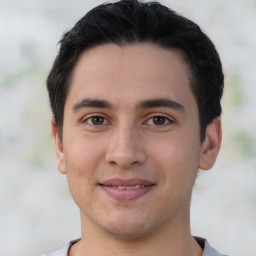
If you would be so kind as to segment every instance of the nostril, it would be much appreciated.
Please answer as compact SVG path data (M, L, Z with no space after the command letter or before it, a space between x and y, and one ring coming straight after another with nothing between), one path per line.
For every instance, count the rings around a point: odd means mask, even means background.
M139 165L140 163L140 161L135 160L131 158L121 158L117 159L109 161L107 162L112 166L118 166L123 169L128 169L136 165Z
M113 165L113 166L118 164L114 161L110 161L109 164Z

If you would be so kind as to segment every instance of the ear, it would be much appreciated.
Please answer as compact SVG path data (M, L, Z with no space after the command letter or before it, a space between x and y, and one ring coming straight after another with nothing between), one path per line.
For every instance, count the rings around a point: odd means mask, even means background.
M58 168L61 173L66 174L65 156L63 151L63 147L62 142L58 134L57 128L56 125L55 120L56 119L52 118L51 123L51 134L55 144L56 151L58 164Z
M209 170L213 166L215 162L220 149L221 143L222 133L221 124L221 120L219 117L215 119L207 126L205 139L202 144L201 149L200 155L199 168L203 170Z

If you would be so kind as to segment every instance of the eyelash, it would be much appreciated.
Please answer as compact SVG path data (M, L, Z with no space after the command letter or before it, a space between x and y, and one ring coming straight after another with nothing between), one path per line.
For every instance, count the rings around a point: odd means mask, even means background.
M148 119L147 120L145 123L152 126L156 126L163 127L173 123L173 121L169 118L165 116L161 115L155 115L153 116ZM154 124L154 119L157 119L155 118L161 119L165 122L162 124Z
M98 126L110 124L104 116L98 115L93 115L89 117L84 120L83 123L88 123L90 125L94 126ZM101 124L93 124L93 118L98 118L103 120L103 123Z
M152 126L156 126L163 127L173 123L174 121L167 117L162 115L154 115L147 119L143 124L146 124ZM95 126L109 125L110 123L104 116L100 115L92 115L84 120L83 123L86 123L90 125ZM99 124L94 124L93 122L93 118L94 118L102 119L100 120L104 122ZM159 119L163 121L165 122L162 124L154 124L154 119Z

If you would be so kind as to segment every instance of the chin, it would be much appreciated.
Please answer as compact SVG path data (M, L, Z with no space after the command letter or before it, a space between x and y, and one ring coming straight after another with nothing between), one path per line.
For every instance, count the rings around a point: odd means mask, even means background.
M113 227L109 229L105 230L106 232L107 230L108 234L112 236L112 237L116 237L117 239L124 240L137 240L140 238L145 237L146 233L147 233L146 230L142 229L137 226L133 225L135 226L123 227L121 226L117 227Z
M148 233L150 233L150 228L151 230L148 220L148 218L141 218L142 216L139 217L138 215L134 216L123 216L125 215L114 218L113 220L108 219L107 222L109 222L105 225L104 230L110 235L120 239L129 240L137 239L143 237Z

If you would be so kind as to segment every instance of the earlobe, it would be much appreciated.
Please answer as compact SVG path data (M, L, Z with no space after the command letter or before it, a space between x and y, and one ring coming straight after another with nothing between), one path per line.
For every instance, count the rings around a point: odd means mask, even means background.
M215 162L220 149L221 143L222 133L221 124L221 120L219 117L215 119L207 126L205 139L203 143L202 143L200 155L199 168L203 170L209 170L213 166Z
M58 168L61 173L66 174L65 162L63 148L62 142L60 138L57 130L56 123L54 118L52 118L51 123L51 134L55 144L56 153L57 157L58 164Z

